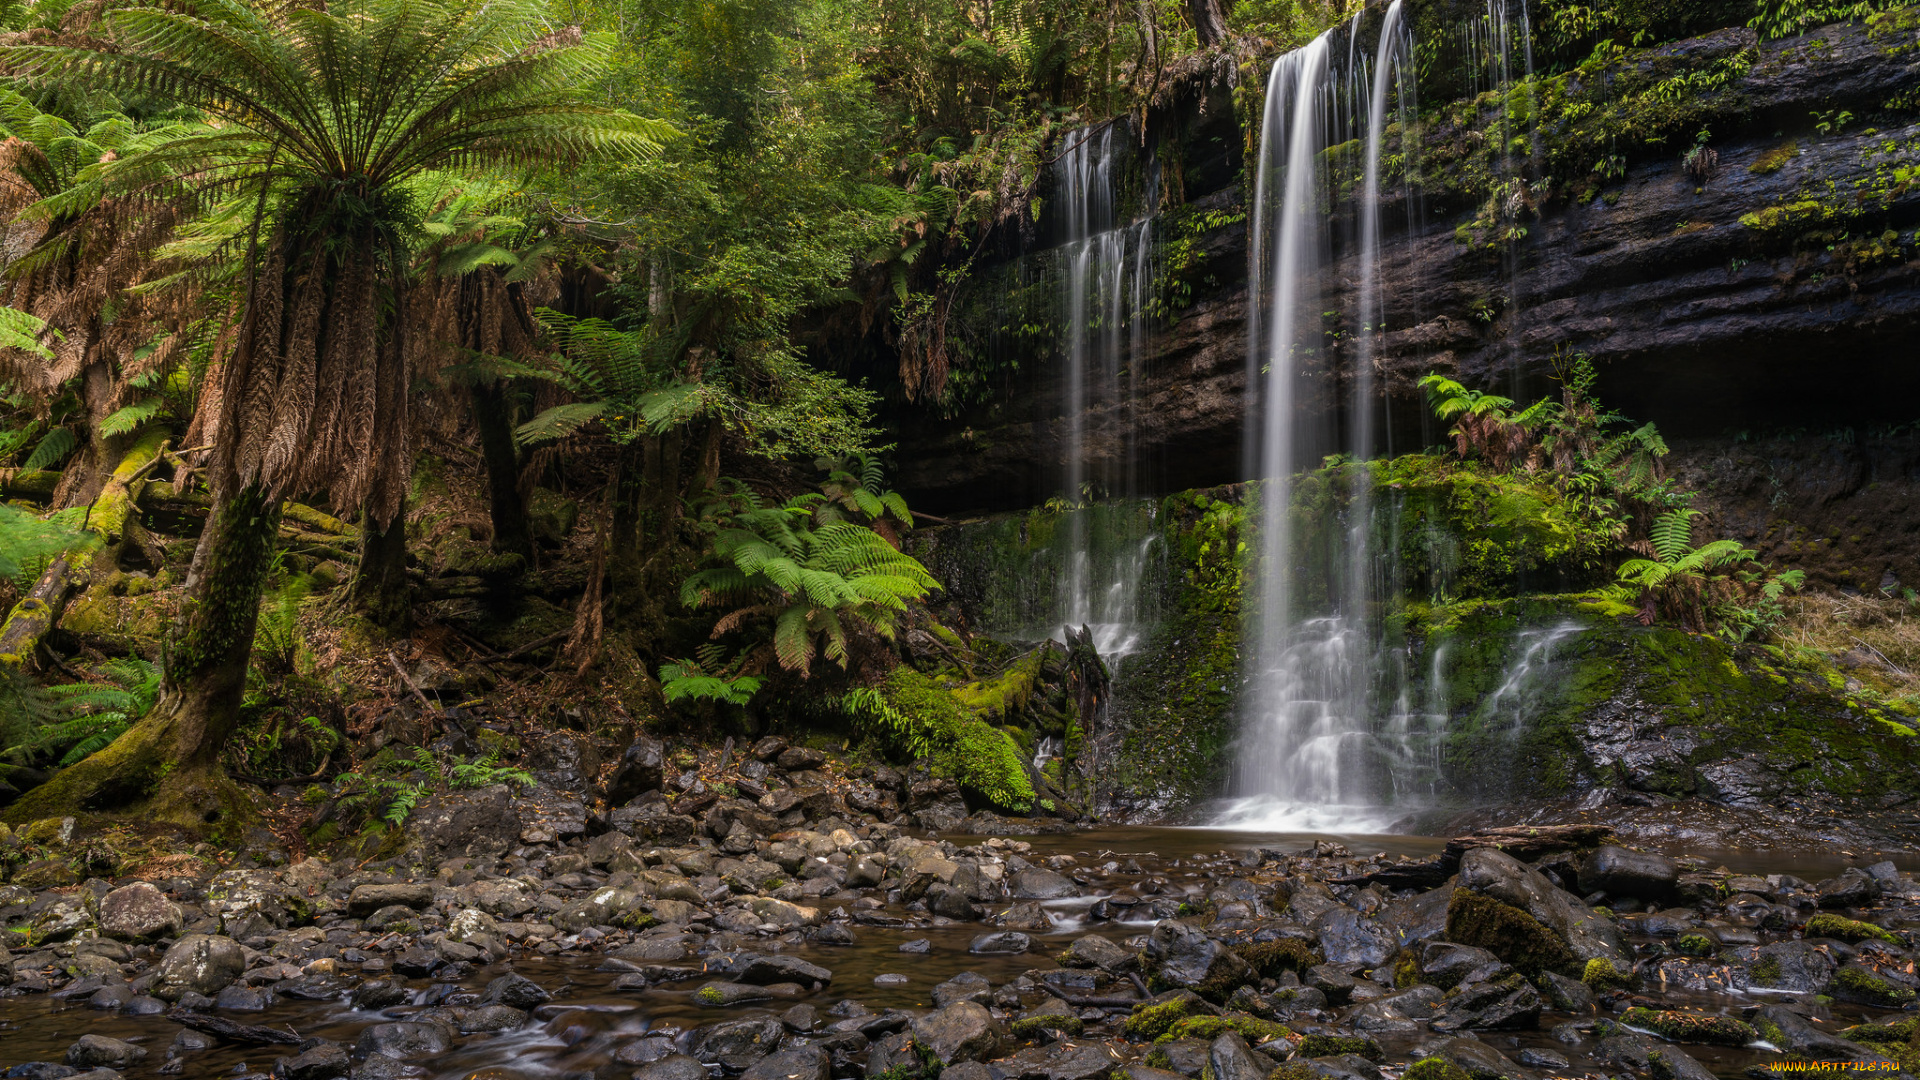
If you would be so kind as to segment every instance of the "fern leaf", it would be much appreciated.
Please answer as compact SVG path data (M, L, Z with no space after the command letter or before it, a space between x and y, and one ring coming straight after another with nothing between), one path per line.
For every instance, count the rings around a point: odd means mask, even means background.
M610 406L606 401L561 404L545 410L515 430L516 441L523 446L533 446L570 437L605 414Z
M808 626L808 608L796 605L787 609L776 619L773 642L776 656L783 668L800 673L803 677L809 674L810 664L814 651Z
M97 428L99 434L111 437L131 433L157 413L164 403L162 399L156 397L147 399L117 410L101 421Z
M74 431L64 426L50 429L21 467L23 471L47 470L60 462L77 446L78 441Z
M1657 556L1665 562L1677 562L1691 547L1692 519L1700 513L1697 509L1680 508L1659 516L1650 528L1650 539Z

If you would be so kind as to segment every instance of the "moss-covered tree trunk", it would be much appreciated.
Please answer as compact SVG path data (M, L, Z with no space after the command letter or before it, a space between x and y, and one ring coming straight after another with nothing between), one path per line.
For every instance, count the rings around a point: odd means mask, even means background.
M206 528L204 570L189 600L178 645L168 657L163 695L157 707L107 748L62 772L6 810L8 820L21 821L78 811L118 809L146 800L152 818L200 828L227 821L247 810L244 796L222 774L217 757L238 723L262 590L271 562L281 508L257 486L248 486L232 497L220 500Z
M404 634L411 629L411 585L407 575L406 517L404 507L385 528L377 527L369 514L363 521L360 556L351 591L352 598L375 624L391 634Z
M520 459L514 436L507 381L475 384L471 389L471 399L488 479L491 520L493 528L492 550L504 554L519 554L532 564L532 541L526 506L519 487Z

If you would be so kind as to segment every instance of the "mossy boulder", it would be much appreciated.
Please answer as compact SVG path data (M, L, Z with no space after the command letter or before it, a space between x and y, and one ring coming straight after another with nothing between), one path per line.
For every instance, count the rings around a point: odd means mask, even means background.
M1631 978L1629 974L1618 967L1610 960L1605 958L1594 958L1586 963L1581 973L1581 981L1588 987L1597 992L1628 988L1631 984Z
M1531 975L1543 971L1566 971L1575 968L1577 959L1558 935L1525 911L1481 894L1465 889L1456 889L1448 906L1446 935L1449 941L1485 949L1523 973Z
M1834 985L1835 996L1858 1003L1885 1008L1903 1008L1915 1002L1916 990L1891 981L1879 973L1863 965L1853 963L1841 968L1836 974Z
M1410 1065L1403 1075L1403 1080L1472 1080L1469 1074L1454 1063L1438 1057L1429 1057L1417 1061Z
M1035 795L1023 758L1014 742L1005 734L970 713L956 696L927 676L904 664L890 673L883 688L888 704L911 729L907 740L926 749L935 777L954 780L964 791L999 808L1025 814L1032 808Z
M1180 1021L1195 1016L1217 1014L1217 1010L1191 991L1182 990L1163 995L1134 1007L1123 1028L1130 1039L1148 1041L1157 1039Z
M1282 938L1273 941L1252 943L1234 946L1233 951L1246 961L1254 971L1264 978L1277 978L1284 972L1304 973L1312 967L1324 962L1324 957L1304 941L1292 938Z
M1296 1056L1303 1058L1314 1058L1352 1054L1376 1063L1384 1061L1386 1056L1379 1044L1369 1037L1326 1034L1314 1034L1305 1036L1296 1048Z
M1873 924L1829 913L1820 913L1811 917L1805 926L1804 935L1809 938L1819 937L1830 938L1852 943L1875 939L1891 942L1898 940L1888 931Z
M1669 1041L1729 1046L1743 1046L1758 1040L1760 1035L1751 1025L1732 1017L1670 1010L1657 1010L1635 1006L1621 1014L1620 1022L1627 1026L1651 1032Z

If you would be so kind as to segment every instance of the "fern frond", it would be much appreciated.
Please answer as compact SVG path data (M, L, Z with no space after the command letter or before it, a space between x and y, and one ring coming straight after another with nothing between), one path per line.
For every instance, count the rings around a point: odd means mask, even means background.
M1691 508L1680 508L1661 515L1654 521L1649 530L1650 540L1658 557L1668 563L1678 561L1692 546L1692 520L1701 512Z

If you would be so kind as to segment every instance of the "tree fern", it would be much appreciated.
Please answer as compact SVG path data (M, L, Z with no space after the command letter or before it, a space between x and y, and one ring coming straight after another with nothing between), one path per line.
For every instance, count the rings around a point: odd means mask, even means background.
M939 585L919 562L895 548L871 528L824 512L838 501L812 492L777 507L747 505L728 514L706 514L715 533L713 556L725 564L696 571L682 586L682 602L691 608L729 605L733 608L716 621L714 635L733 633L757 623L764 627L766 648L778 666L807 676L817 656L844 667L848 661L849 623L867 627L884 637L892 637L895 614Z

